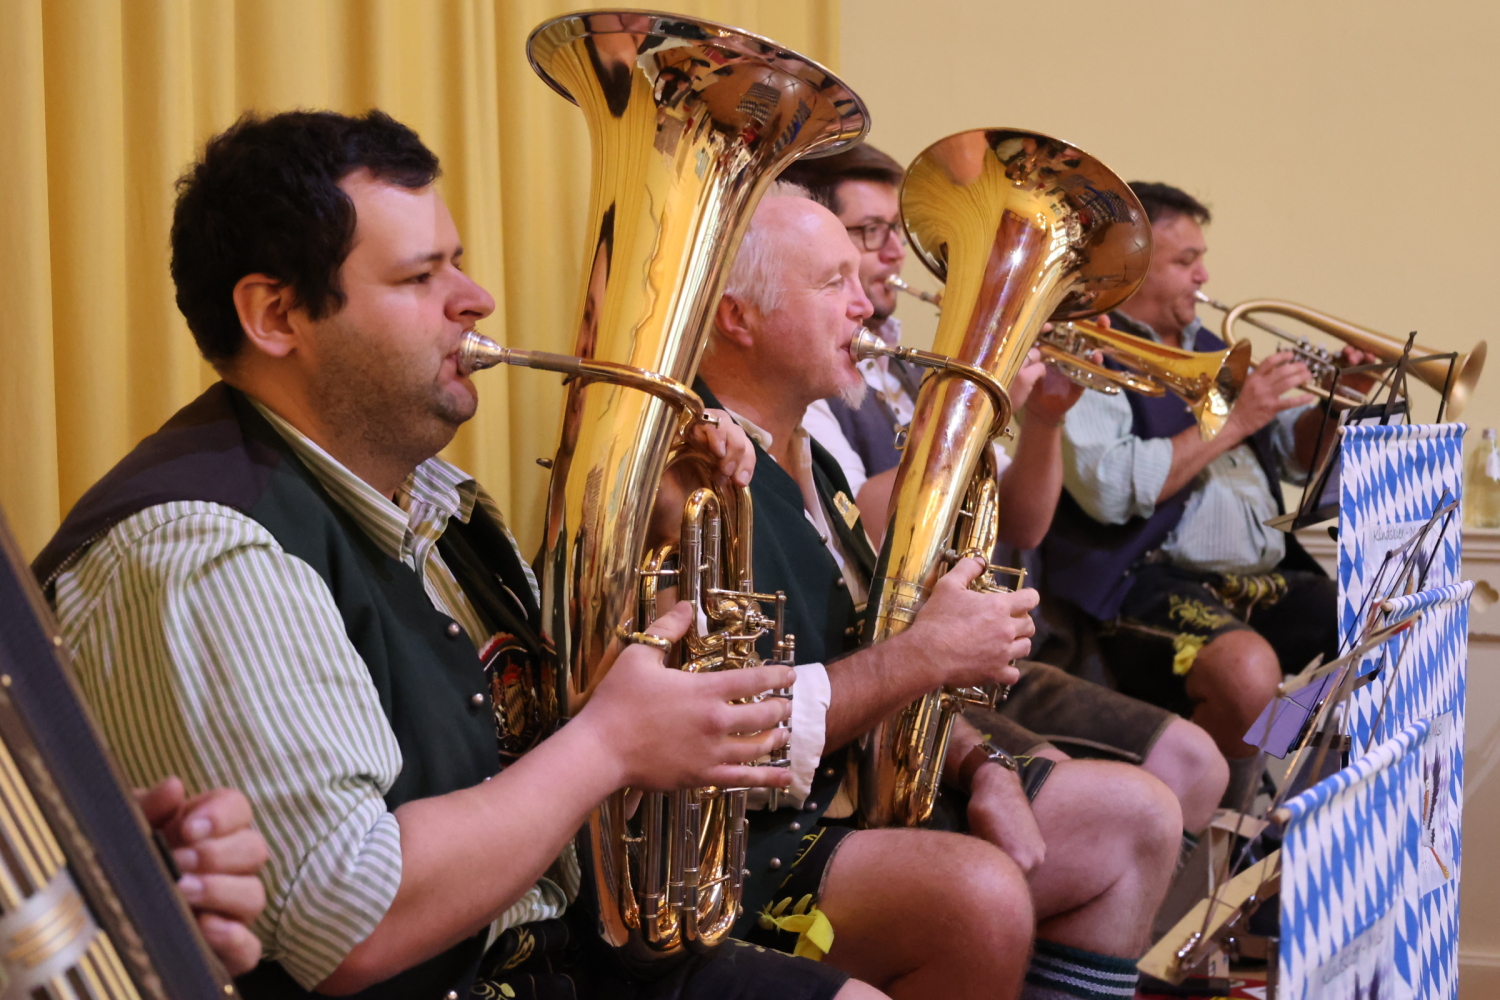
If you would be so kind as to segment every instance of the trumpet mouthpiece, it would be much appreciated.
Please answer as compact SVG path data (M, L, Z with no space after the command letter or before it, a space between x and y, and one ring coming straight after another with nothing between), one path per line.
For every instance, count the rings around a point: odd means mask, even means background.
M1197 302L1207 305L1222 312L1229 312L1231 308L1204 293L1200 290L1194 291L1194 297Z
M935 306L940 306L942 299L941 293L934 294L919 290L914 288L897 275L893 274L884 279L884 284L890 288L916 297Z

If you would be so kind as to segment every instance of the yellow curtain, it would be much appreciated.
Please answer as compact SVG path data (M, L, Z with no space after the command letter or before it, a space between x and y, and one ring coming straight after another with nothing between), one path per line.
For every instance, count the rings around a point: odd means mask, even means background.
M314 107L354 112L377 106L414 127L443 161L442 189L463 235L469 272L494 293L501 306L481 329L499 341L521 347L565 351L579 267L590 153L581 115L534 76L524 57L524 41L535 24L581 5L551 0L3 0L0 4L0 344L0 503L29 557L40 549L72 503L139 440L212 381L175 306L167 267L174 180L208 138L246 111ZM537 540L545 474L534 462L554 448L561 391L554 376L515 370L480 375L481 410L448 451L448 457L476 474L510 515L528 552ZM837 68L838 0L674 0L672 9L753 30Z

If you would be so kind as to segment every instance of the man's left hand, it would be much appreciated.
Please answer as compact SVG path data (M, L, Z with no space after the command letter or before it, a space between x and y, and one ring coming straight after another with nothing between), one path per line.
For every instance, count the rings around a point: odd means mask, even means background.
M1347 376L1339 380L1340 387L1346 387L1366 396L1379 384L1381 372L1364 372ZM1338 355L1338 363L1340 367L1350 367L1381 362L1379 357L1350 346L1345 346Z
M1028 422L1037 422L1054 427L1061 425L1069 411L1086 389L1063 374L1053 365L1043 364L1045 371L1032 389L1024 405Z
M725 410L709 408L706 413L717 418L717 426L699 420L688 431L688 441L718 460L717 471L724 481L742 487L750 484L755 464L754 446L744 431Z
M1045 861L1046 846L1017 773L995 764L983 764L974 773L967 813L970 833L996 845L1008 855L1025 874L1029 875Z
M248 927L263 911L266 896L258 873L269 855L264 839L251 825L251 804L241 792L227 789L212 790L187 800L181 779L170 776L148 791L136 791L137 800L152 828L163 833L181 875L177 885L196 917L204 937L231 975L238 976L253 969L261 958L262 945Z

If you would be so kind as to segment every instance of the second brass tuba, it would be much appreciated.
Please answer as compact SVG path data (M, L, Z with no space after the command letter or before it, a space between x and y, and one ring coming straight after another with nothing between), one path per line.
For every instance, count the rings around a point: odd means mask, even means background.
M542 626L557 648L540 675L519 679L513 714L520 752L584 706L624 647L655 616L657 590L671 586L700 611L689 637L667 660L685 670L715 670L757 664L756 640L774 630L777 658L790 660L791 640L762 608L777 597L752 591L749 491L710 489L711 477L683 444L682 430L704 417L701 399L690 389L734 252L762 195L782 169L798 156L833 152L862 139L868 124L859 98L822 67L763 38L704 20L639 11L593 11L556 18L537 27L528 42L528 58L545 81L584 112L594 150L586 252L576 316L576 357L508 351L471 333L463 350L466 371L504 361L570 373L561 438L552 466L540 572ZM584 891L596 901L601 933L629 965L641 966L717 945L739 912L745 829L745 790L704 788L644 796L638 807L621 791L592 813L577 841ZM677 530L650 521L663 472L680 459L689 489Z
M1102 164L1071 145L1035 132L985 128L952 135L923 150L909 168L900 194L904 224L915 253L946 285L933 354L952 360L923 382L896 479L888 527L872 587L869 617L870 637L876 642L907 629L953 557L992 546L994 517L990 444L1011 420L1008 389L1046 321L1087 318L1114 307L1135 291L1150 264L1151 238L1144 211L1126 184ZM942 689L925 696L878 725L858 746L858 798L862 821L870 826L919 825L931 812L954 715L961 710L966 692ZM996 588L988 572L977 585Z

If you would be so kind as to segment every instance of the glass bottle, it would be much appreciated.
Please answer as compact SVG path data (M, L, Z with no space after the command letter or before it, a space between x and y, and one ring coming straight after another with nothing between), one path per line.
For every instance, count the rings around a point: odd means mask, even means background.
M1468 526L1478 528L1500 528L1500 441L1495 428L1486 428L1482 433L1480 445L1470 455L1466 478L1464 504Z

